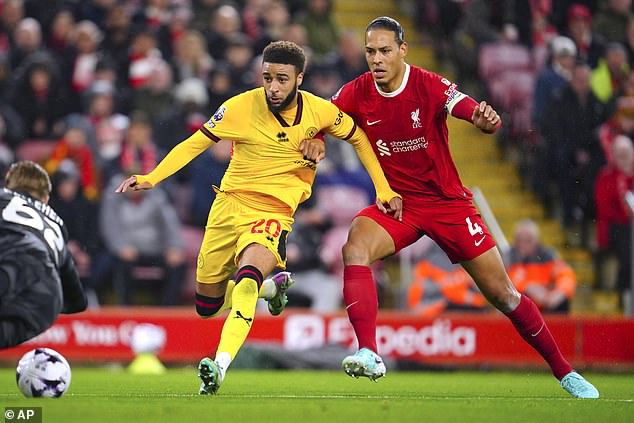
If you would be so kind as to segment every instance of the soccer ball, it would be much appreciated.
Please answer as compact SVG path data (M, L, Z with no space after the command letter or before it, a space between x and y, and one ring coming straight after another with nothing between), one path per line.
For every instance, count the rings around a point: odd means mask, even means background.
M60 397L67 391L71 381L71 370L68 362L61 354L54 350L47 348L37 348L26 353L19 361L16 371L16 381L19 388L26 397Z

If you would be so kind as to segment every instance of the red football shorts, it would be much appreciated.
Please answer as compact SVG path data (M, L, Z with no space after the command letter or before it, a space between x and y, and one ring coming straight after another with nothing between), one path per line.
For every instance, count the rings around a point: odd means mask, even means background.
M371 218L386 230L394 241L396 252L412 244L424 235L430 236L444 251L453 263L468 261L477 257L496 245L495 241L484 224L480 215L470 200L451 200L432 202L422 202L406 199L403 205L403 220L399 221L391 216L383 213L374 205L362 209L357 215Z

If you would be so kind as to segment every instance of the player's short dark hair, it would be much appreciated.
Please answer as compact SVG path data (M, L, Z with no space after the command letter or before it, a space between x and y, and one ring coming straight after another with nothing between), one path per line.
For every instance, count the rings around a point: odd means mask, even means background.
M404 30L401 24L396 20L390 17L386 16L382 16L376 18L369 23L366 29L366 33L373 29L383 29L394 32L395 36L395 40L399 46L404 42Z
M52 189L50 178L46 171L38 164L29 160L23 160L12 164L7 172L5 179L5 186L9 189L29 194L38 199L44 201L49 195Z
M294 66L297 74L304 72L306 57L302 48L295 43L290 41L275 41L267 45L263 51L263 62L282 64L288 64Z

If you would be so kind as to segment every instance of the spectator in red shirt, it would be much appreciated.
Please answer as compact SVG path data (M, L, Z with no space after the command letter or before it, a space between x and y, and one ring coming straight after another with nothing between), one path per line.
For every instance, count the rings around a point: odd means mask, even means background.
M631 139L624 135L620 135L615 138L612 148L613 163L605 166L601 171L596 181L595 190L597 241L599 251L597 276L601 277L603 260L609 252L615 253L619 264L617 280L617 287L621 293L630 286L631 264L630 260L631 254L631 213L625 201L626 192L634 190L634 149Z
M56 145L50 157L44 166L49 174L56 173L61 162L66 159L72 160L76 165L79 170L81 184L85 194L89 200L95 200L98 195L97 182L96 178L93 154L86 140L86 135L82 129L78 127L69 127Z

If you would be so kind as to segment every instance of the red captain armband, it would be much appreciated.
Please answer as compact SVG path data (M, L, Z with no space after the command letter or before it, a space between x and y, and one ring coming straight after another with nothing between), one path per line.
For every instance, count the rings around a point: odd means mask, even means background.
M317 139L323 141L321 142L325 142L325 137L323 132L318 132L313 138L313 139Z
M455 117L466 121L471 122L472 115L475 107L478 107L479 103L469 96L466 96L456 104L451 111L451 115Z

